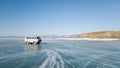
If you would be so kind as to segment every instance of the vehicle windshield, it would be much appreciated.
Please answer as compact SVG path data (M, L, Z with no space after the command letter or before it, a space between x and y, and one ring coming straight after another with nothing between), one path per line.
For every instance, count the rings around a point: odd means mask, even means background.
M40 39L40 37L37 37L37 39Z

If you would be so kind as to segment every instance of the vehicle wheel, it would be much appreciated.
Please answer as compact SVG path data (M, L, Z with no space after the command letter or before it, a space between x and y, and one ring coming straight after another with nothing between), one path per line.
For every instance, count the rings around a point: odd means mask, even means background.
M34 42L35 45L37 42Z
M26 44L29 44L29 42L26 42Z

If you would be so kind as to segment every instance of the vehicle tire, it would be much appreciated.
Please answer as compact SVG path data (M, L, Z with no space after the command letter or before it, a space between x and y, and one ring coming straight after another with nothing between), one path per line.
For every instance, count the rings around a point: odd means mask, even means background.
M29 42L26 42L26 44L29 44Z
M34 42L35 45L37 42Z

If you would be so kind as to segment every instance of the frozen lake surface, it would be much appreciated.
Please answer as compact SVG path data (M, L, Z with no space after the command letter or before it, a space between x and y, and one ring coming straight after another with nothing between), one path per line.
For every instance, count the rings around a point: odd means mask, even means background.
M80 40L45 40L39 45L28 45L24 44L23 40L17 39L0 39L0 68L120 68L120 41L98 41Z

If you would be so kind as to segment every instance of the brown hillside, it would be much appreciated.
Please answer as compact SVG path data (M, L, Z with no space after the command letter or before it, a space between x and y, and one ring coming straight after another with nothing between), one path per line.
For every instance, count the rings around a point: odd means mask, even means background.
M99 38L97 39L106 38L119 38L120 40L120 31L98 31L100 32L95 32L85 33L77 35L77 38Z

